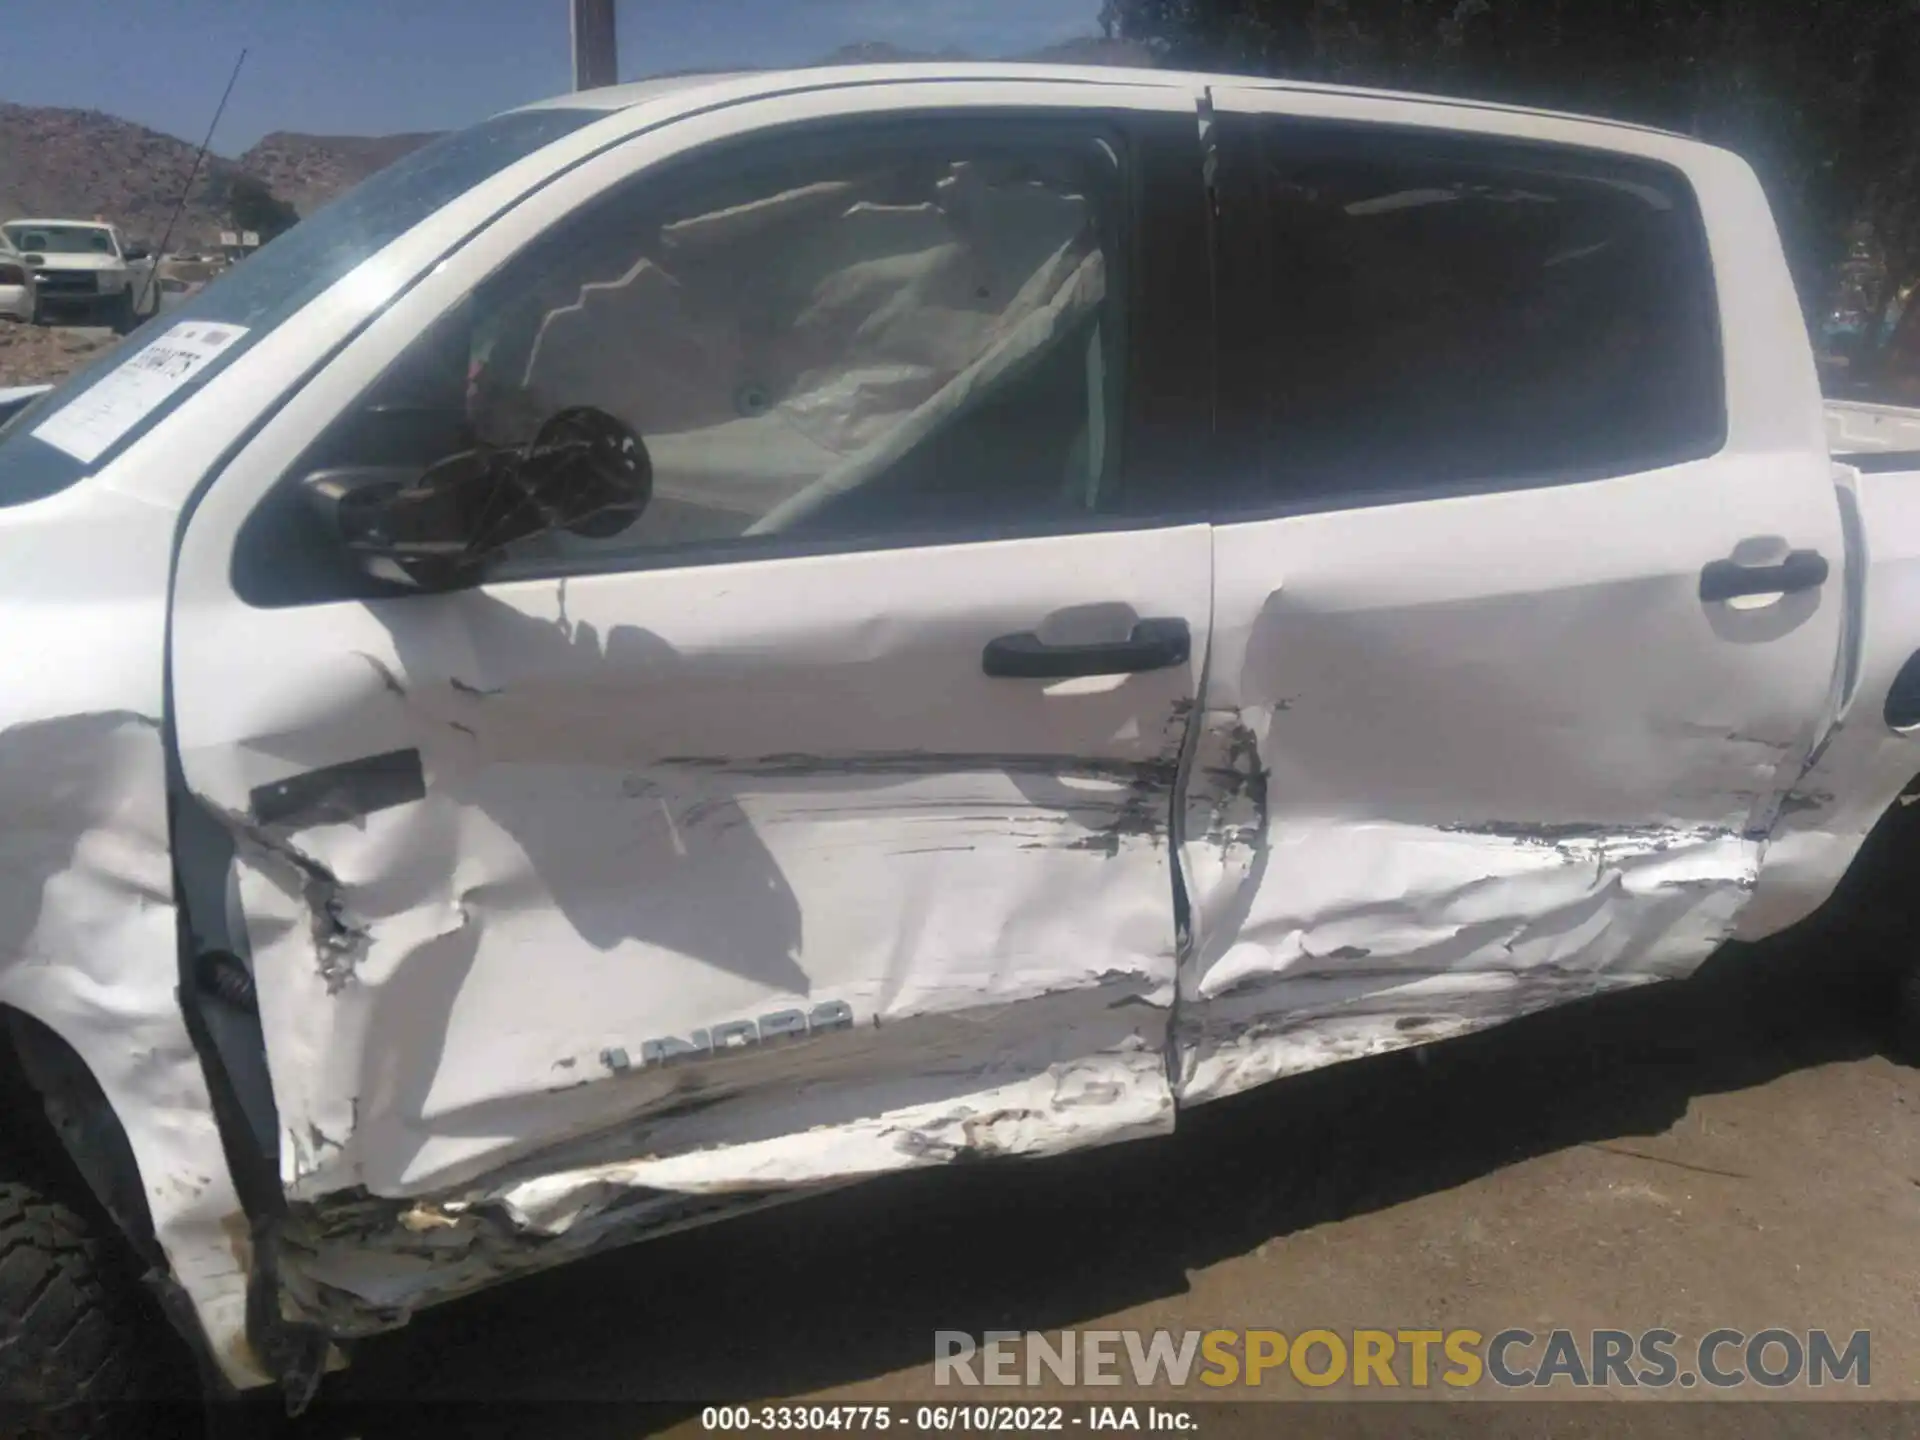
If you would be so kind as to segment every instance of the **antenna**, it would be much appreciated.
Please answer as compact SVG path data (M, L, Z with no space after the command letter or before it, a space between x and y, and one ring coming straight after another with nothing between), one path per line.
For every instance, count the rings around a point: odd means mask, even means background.
M159 242L154 249L143 288L136 294L134 308L136 319L147 294L156 280L159 263L182 212L210 147L214 133L234 88L248 51L244 46L239 53L234 67L176 205Z

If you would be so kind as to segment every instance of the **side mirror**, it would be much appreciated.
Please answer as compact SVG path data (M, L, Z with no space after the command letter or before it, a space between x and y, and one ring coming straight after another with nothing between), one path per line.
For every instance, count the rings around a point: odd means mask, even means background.
M125 249L123 253L123 258L130 262L142 261L150 258L150 250L138 246Z
M588 406L561 411L543 424L531 444L509 449L477 448L450 455L422 471L407 467L339 467L313 472L301 482L307 500L367 573L381 580L425 590L445 590L476 582L490 562L515 542L558 528L601 538L617 534L635 522L652 497L651 462L638 436L612 416Z

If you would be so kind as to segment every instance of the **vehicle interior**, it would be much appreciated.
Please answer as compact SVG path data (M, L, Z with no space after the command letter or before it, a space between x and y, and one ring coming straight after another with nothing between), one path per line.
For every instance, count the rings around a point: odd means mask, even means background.
M622 526L546 526L485 557L493 579L633 566L690 548L763 549L773 543L994 533L1098 509L1115 472L1121 332L1114 294L1117 157L1103 145L951 157L914 149L852 164L807 154L616 196L560 227L489 280L414 347L296 467L302 474L356 467L424 468L452 454L524 451L553 415L584 407L614 418L643 445L651 471L651 500ZM236 581L263 598L364 590L341 574L339 549L283 496L264 506L237 556Z

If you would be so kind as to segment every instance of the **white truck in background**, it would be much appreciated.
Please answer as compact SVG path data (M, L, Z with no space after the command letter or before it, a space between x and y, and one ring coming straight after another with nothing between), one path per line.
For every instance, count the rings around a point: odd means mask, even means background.
M37 320L37 304L32 275L21 255L13 248L0 228L0 317L30 324Z
M1586 996L1686 976L1729 943L1775 935L1821 909L1920 772L1920 412L1826 403L1772 216L1746 163L1681 135L1525 109L1173 71L942 64L665 80L578 94L502 116L409 155L194 297L151 340L19 405L0 442L0 1013L18 1091L0 1244L41 1268L0 1271L0 1400L125 1395L152 1351L121 1276L144 1268L210 1376L306 1400L343 1349L433 1303L602 1248L903 1168L1062 1152L1166 1132L1194 1105L1345 1059L1443 1039ZM112 1340L85 1374L59 1342L83 1321ZM116 1269L73 1242L91 1227L140 1259Z
M125 242L116 226L103 222L59 219L19 219L5 222L0 228L12 250L19 254L31 279L35 296L34 318L48 318L65 314L77 315L124 333L155 312L159 295L154 280L156 260L144 247Z

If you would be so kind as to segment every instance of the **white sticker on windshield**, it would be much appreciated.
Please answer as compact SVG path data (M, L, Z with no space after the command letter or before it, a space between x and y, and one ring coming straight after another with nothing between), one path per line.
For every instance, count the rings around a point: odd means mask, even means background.
M244 334L247 327L213 322L195 322L175 325L44 420L31 432L35 437L85 463L91 463Z

